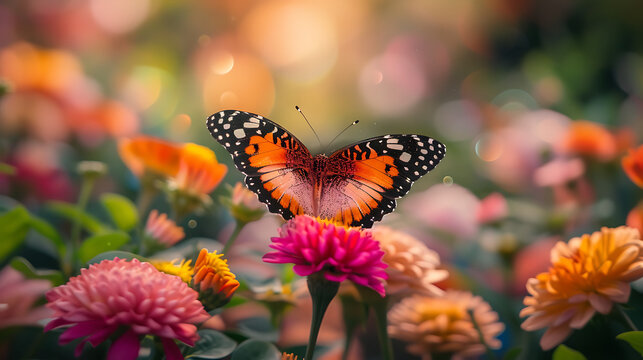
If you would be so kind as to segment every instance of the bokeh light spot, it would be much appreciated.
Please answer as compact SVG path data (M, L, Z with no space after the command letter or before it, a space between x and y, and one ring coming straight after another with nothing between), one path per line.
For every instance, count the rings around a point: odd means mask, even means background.
M196 227L198 224L196 220L192 219L191 218L188 222L188 227L192 229L196 228Z
M478 157L482 160L488 162L492 162L496 160L503 154L504 150L504 145L502 140L497 135L489 133L480 135L475 142L475 152Z
M452 185L453 183L453 179L452 177L447 175L448 176L444 176L442 180L443 184L448 185Z
M226 74L231 71L234 65L234 57L230 53L225 51L221 51L216 53L212 55L212 59L211 68L215 74L222 75Z

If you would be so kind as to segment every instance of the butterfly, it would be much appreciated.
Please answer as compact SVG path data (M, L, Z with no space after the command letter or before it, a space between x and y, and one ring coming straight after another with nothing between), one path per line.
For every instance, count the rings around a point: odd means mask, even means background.
M249 189L256 193L260 201L266 204L271 212L281 214L286 220L302 214L318 217L347 225L369 228L386 214L394 210L397 199L408 193L413 182L434 168L445 155L445 146L435 139L421 135L388 135L370 138L338 150L328 156L323 154L312 156L309 150L293 135L282 127L260 115L236 110L224 110L209 116L206 123L211 134L231 155L237 169L246 175L245 182Z

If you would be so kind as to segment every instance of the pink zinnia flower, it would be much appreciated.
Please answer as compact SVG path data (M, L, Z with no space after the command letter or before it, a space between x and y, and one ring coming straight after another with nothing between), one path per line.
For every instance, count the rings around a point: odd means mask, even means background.
M50 290L46 295L49 302L47 306L55 311L54 318L45 328L45 332L61 326L73 325L60 336L60 343L65 344L79 338L84 338L76 347L76 356L80 356L85 342L97 346L122 327L127 330L114 341L108 353L108 359L136 359L139 352L141 337L148 334L161 337L167 359L183 359L174 338L192 347L198 338L195 324L205 321L209 316L198 299L198 293L190 288L178 277L159 272L153 265L135 260L116 259L106 260L82 270L80 275L70 279L68 283Z
M21 273L10 266L6 266L0 273L0 307L0 330L10 326L25 325L37 325L40 320L51 316L51 311L43 306L34 306L37 302L51 286L49 280L26 279Z
M335 224L329 221L317 219L306 215L296 217L285 224L279 231L279 237L273 237L270 247L276 250L263 256L264 261L272 263L295 263L294 270L299 276L306 276L322 271L327 280L340 282L347 279L364 286L370 287L381 295L385 295L383 282L387 277L384 269L388 266L381 261L384 254L370 232Z
M186 236L182 227L176 225L174 221L168 218L167 214L161 214L156 210L152 210L150 213L145 226L145 233L154 239L160 244L164 245L165 247L169 247L175 244Z

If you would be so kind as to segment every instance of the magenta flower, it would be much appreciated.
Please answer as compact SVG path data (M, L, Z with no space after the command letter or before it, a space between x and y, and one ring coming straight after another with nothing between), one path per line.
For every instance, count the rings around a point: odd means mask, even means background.
M183 359L174 338L192 347L199 338L195 324L205 321L209 316L198 299L198 293L190 288L178 277L159 272L153 265L135 260L116 259L106 260L82 270L80 275L70 279L67 284L54 288L47 293L48 307L54 311L54 319L46 325L45 331L67 325L71 325L58 339L62 345L79 338L84 338L76 348L76 356L80 356L85 342L97 346L120 329L125 329L124 333L113 342L108 353L108 359L137 359L140 347L140 339L147 334L159 336L163 344L167 359Z
M299 276L306 276L322 271L326 280L340 282L348 279L358 284L372 288L382 296L386 295L383 283L387 276L384 270L387 266L382 260L384 253L380 248L378 242L374 240L370 232L335 224L329 221L304 215L296 217L285 224L279 231L279 236L271 238L272 242L269 246L276 250L263 256L264 262L277 263L295 263L294 270Z

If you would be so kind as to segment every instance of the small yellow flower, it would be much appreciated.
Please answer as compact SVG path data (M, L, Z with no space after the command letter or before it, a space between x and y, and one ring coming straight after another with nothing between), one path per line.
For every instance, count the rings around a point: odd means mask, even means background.
M240 285L235 276L229 269L226 259L223 259L223 254L219 254L215 251L210 254L206 249L202 249L199 254L194 267L194 275L192 279L192 286L195 290L199 291L200 297L206 309L211 310L224 305Z
M392 308L388 313L389 323L388 331L391 337L406 341L408 345L407 350L411 353L424 356L423 359L430 359L430 354L451 354L453 359L465 358L480 355L485 352L485 347L482 343L476 325L479 329L487 345L492 348L498 348L502 345L496 337L504 330L504 325L498 321L498 316L483 299L468 292L448 290L441 297L432 297L417 295L406 298ZM471 318L472 313L476 324L474 325Z
M528 317L521 326L524 330L531 331L548 327L539 344L546 351L561 343L573 330L583 328L596 312L607 314L611 311L614 303L624 303L628 301L630 293L630 282L643 277L643 243L637 230L629 227L605 228L600 231L574 238L567 243L558 242L551 252L551 266L548 272L541 273L527 282L527 289L530 295L524 298L525 308L520 312L521 317Z
M176 261L178 260L168 261L155 261L151 261L152 265L158 270L167 274L174 275L180 277L184 282L189 284L191 280L195 270L191 267L191 260L182 260L177 266Z

